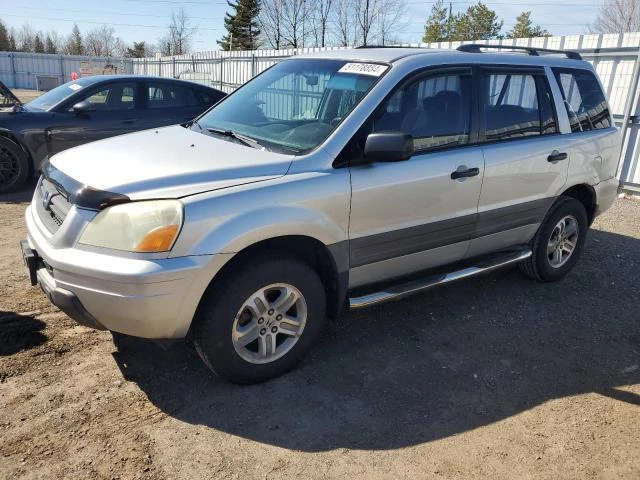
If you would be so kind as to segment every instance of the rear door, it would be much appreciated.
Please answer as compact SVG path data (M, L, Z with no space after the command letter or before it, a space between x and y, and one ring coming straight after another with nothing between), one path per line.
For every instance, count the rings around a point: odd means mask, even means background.
M102 84L89 89L82 96L74 98L73 102L64 105L53 115L52 126L45 130L45 135L47 142L48 154L52 155L68 148L117 135L128 133L139 129L141 111L140 107L138 87L139 83L133 80ZM92 111L77 113L73 111L73 105L84 100L91 104Z
M484 180L478 206L478 222L476 232L467 255L469 257L527 242L533 236L549 207L566 183L569 159L566 142L560 132L550 87L544 68L489 67L479 69L478 86L480 93L480 138L485 166Z
M396 130L413 136L415 153L409 160L395 163L379 163L350 166L352 185L352 203L350 221L350 286L354 287L457 261L464 257L475 228L478 199L482 185L483 163L481 147L475 144L476 130L472 117L472 78L470 67L423 74L409 80L398 89L383 106L381 115L373 120L373 131Z

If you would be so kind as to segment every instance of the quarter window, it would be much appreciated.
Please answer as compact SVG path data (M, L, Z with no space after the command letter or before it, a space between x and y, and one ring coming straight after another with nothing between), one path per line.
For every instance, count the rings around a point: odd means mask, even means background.
M469 144L470 120L470 93L471 77L467 75L438 75L416 81L398 90L389 100L383 113L374 123L374 131L397 130L412 135L415 151L421 151Z
M557 133L557 127L549 93L546 83L542 79L530 74L490 73L483 75L483 96L485 131L485 139L489 141L501 140Z
M578 132L612 127L609 110L605 97L599 84L593 73L585 70L567 69L552 69L561 90L565 107L569 118L572 132Z

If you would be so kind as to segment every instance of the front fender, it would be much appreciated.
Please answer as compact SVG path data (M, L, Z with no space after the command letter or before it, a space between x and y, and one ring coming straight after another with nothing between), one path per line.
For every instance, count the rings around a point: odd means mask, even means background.
M278 237L294 235L310 237L319 241L325 245L331 245L347 239L347 231L327 215L321 212L308 210L300 207L283 206L278 208L260 208L235 217L226 219L218 224L193 246L190 255L206 255L220 253L237 253L261 241Z

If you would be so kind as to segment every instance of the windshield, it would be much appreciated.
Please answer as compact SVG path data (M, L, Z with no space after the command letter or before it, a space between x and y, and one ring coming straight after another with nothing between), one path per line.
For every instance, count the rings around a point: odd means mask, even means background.
M83 85L77 82L68 82L49 91L37 98L26 104L26 106L30 111L31 109L38 110L47 110L68 98L79 90L83 88Z
M310 59L296 59L281 62L246 84L199 119L197 124L203 129L211 129L215 132L231 132L253 138L266 148L272 150L299 153L308 152L321 143L351 111L388 67L384 65L371 63L355 63L342 60Z

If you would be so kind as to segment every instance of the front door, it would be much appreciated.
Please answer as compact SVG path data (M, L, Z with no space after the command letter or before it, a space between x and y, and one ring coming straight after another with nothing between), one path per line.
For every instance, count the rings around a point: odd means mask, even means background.
M379 117L373 120L373 131L398 130L413 135L416 154L405 162L365 164L351 167L352 199L350 226L350 288L460 260L464 257L476 225L477 208L484 168L481 147L474 145L474 127L471 120L471 69L423 75L408 81L391 96Z
M84 100L90 103L91 111L79 113L74 112L71 105L66 105L59 111L55 113L52 122L52 126L45 131L48 153L51 155L75 146L113 136L132 132L140 129L140 116L141 110L138 103L138 82L118 82L110 84L98 86L86 92L85 96L74 99L74 104Z

